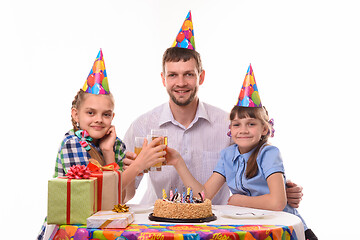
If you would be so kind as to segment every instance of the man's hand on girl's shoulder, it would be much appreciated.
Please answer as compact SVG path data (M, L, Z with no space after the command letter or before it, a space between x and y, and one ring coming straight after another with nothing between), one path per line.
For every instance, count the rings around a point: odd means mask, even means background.
M286 183L287 188L286 189L287 201L290 206L294 208L298 208L302 199L303 194L302 192L303 188L290 180L287 180Z

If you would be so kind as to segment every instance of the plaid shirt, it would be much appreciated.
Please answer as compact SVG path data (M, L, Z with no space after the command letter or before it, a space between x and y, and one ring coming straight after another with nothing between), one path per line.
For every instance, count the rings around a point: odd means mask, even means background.
M70 130L70 131L66 133L62 142L60 148L58 152L56 161L54 177L61 177L65 175L71 166L76 165L88 165L89 161L87 160L91 158L90 154L82 147L79 141L80 139L75 135L74 130ZM115 157L115 162L119 165L121 172L123 169L123 163L122 161L125 156L125 150L126 148L124 143L117 137L115 141L114 147ZM90 142L91 145L102 155L101 149Z
M87 160L91 158L89 153L80 145L79 138L75 135L74 130L69 130L65 135L58 152L56 161L54 177L61 177L65 175L70 167L74 165L88 165L89 161ZM125 144L117 137L115 141L114 147L115 157L115 162L119 165L121 172L123 169L123 163L122 161L125 156ZM38 240L42 240L46 231L47 223L46 218L37 237ZM92 146L102 155L101 149L90 142L91 146Z

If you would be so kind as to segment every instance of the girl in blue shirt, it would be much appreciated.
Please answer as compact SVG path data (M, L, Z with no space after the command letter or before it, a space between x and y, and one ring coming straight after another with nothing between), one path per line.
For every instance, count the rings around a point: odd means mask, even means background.
M269 118L266 109L262 106L258 94L251 94L258 91L250 65L248 72L251 75L247 81L246 77L240 94L238 104L234 106L230 114L230 134L234 144L222 150L220 159L211 176L203 186L193 177L179 153L173 149L167 148L166 160L169 165L174 165L185 186L190 186L195 193L204 191L206 198L212 199L224 184L226 182L233 195L228 200L228 204L238 206L278 211L285 211L297 215L303 221L306 239L317 239L310 229L308 229L304 221L295 208L290 207L287 203L285 185L285 174L282 159L278 148L268 144L268 140L269 136L273 136L274 131L272 127L273 123ZM252 92L246 99L247 93L242 91L251 85Z

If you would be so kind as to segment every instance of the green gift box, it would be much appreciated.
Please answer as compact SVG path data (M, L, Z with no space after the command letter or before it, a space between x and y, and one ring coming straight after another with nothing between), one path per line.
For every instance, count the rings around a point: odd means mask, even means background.
M96 178L84 179L55 178L48 181L48 205L47 220L48 224L86 224L87 218L97 211L97 182Z

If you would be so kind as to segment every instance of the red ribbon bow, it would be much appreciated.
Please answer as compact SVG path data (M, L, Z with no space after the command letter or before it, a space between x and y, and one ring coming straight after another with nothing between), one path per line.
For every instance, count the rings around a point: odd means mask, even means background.
M70 168L66 175L69 179L89 179L90 177L91 172L90 172L89 168L84 165L75 165L71 167Z
M118 171L119 167L117 163L112 163L105 166L101 166L101 165L97 160L93 159L89 159L88 167L91 172L91 176L97 178L98 194L97 205L98 203L98 211L100 211L101 210L102 202L103 172L104 171L114 171L118 174L119 178L118 187L118 199L119 203L121 203L122 197L121 193L122 193L121 177L121 173Z
M91 172L95 172L110 171L114 171L119 169L119 166L115 162L107 165L105 166L101 166L101 165L97 160L93 159L89 159L89 162L88 167Z

